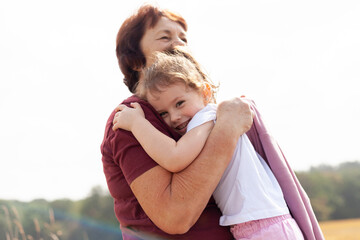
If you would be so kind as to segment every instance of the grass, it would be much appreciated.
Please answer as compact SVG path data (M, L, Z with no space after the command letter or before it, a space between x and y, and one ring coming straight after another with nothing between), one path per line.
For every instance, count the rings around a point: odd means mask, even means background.
M48 216L46 221L39 221L36 217L32 218L32 228L36 231L31 231L32 235L26 232L23 226L20 215L15 207L8 207L4 205L0 205L0 220L6 225L6 229L4 233L0 233L0 239L11 240L59 240L64 237L62 232L58 230L60 226L55 221L53 209L49 209ZM324 234L326 240L360 240L360 218L356 219L337 220L320 222L320 226ZM86 236L84 239L88 239Z
M33 222L35 231L35 235L31 235L26 233L23 226L20 215L18 211L15 207L11 207L10 210L7 206L3 205L1 206L2 212L1 217L4 217L6 224L6 229L5 233L1 233L0 238L8 240L46 240L44 239L58 240L62 233L61 231L53 231L56 229L55 222L54 214L52 209L49 210L49 223L44 222L42 227L39 223L39 221L37 218L33 218Z
M326 240L359 240L360 238L360 219L347 219L345 220L337 220L320 222L320 226L324 234Z

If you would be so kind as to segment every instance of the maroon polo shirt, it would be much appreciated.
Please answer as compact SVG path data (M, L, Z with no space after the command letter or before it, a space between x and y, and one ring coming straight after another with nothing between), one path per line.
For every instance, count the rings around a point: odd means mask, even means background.
M175 239L198 240L202 239L213 240L220 240L233 239L228 227L223 227L219 225L219 220L221 213L212 197L197 222L187 233L180 235L170 235L164 232L157 227L155 225L144 212L129 186L133 180L158 164L149 157L132 134L133 133L123 130L112 131L112 123L115 111L110 116L107 122L103 141L101 145L103 168L107 183L110 193L114 199L114 207L116 216L120 223L120 227L123 232L123 236L124 240L143 239ZM151 105L133 95L122 103L128 105L132 102L139 102L143 109L146 117L159 131L176 140L181 137L169 127L152 107Z

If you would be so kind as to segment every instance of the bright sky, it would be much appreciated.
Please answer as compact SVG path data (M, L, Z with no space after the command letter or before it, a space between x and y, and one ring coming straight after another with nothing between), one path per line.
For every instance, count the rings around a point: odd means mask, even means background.
M0 24L1 28L0 49L0 199L31 200L38 197L52 200L60 198L82 199L94 185L106 186L102 168L100 148L106 121L113 108L130 94L123 83L115 54L115 38L122 21L139 7L144 1L126 0L94 1L90 0L34 1L18 0L0 2ZM158 1L159 5L173 10L184 16L189 25L188 40L194 55L209 73L212 79L221 83L218 101L244 94L255 100L273 134L279 143L294 170L304 170L323 163L335 165L345 161L360 160L359 136L360 132L360 89L358 83L360 79L360 2L347 0L291 1L282 0L268 1L209 0L203 1L185 0Z

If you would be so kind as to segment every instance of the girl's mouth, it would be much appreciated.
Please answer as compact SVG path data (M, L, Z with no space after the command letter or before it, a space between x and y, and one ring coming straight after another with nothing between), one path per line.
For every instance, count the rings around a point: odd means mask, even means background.
M188 120L183 123L182 123L175 128L177 131L183 134L187 131L186 130L187 126L191 119Z

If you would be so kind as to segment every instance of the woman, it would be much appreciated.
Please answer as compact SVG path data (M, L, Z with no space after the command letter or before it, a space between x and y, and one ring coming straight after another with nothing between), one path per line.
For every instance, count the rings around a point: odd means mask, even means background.
M112 129L112 121L116 111L111 114L107 123L103 142L101 148L104 171L110 192L114 199L115 213L120 223L124 239L150 239L154 238L175 239L233 239L228 227L221 227L218 223L221 213L211 196L231 158L238 138L251 128L252 116L249 104L237 98L218 104L217 121L202 152L189 167L178 173L172 173L162 168L148 156L130 132L119 130L115 132ZM124 75L124 82L131 92L135 92L137 82L142 80L141 70L152 63L152 52L157 51L163 51L179 45L186 45L186 35L187 25L183 18L171 12L162 10L150 5L145 5L123 23L118 33L116 51L120 68ZM133 95L122 103L128 105L132 102L139 102L145 113L147 119L163 133L177 140L181 137L170 128L166 124L153 108L147 103Z

